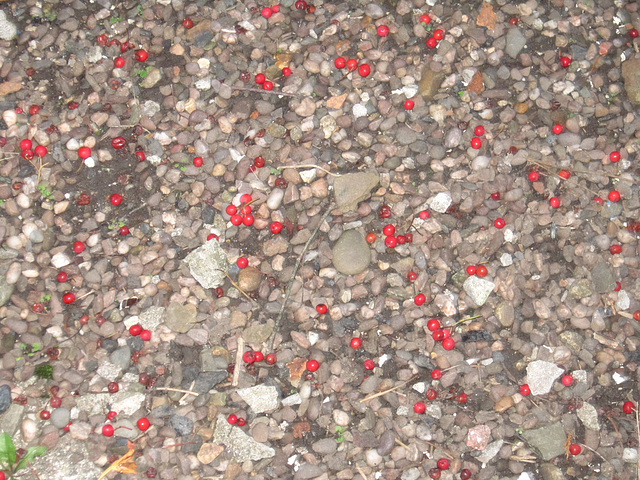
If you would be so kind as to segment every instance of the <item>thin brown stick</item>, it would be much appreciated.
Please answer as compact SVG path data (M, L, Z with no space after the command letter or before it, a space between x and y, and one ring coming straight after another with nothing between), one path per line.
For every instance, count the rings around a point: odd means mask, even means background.
M291 97L297 97L301 95L295 94L287 93L279 91L267 90L260 89L247 87L238 87L232 86L231 88L232 90L245 91L259 93L275 95L281 95Z
M253 299L236 284L231 278L226 271L222 270L225 275L234 287L241 293L250 301L255 305L259 304Z
M167 387L158 387L154 389L160 391L170 391L187 394L190 395L199 396L199 393L198 393L188 390L179 389Z
M409 446L408 446L401 441L399 439L395 438L395 443L396 443L401 446L403 446L406 450L410 450Z
M396 386L380 392L373 394L371 394L364 398L359 401L362 402L368 401L396 390L417 378L417 376L413 376L413 377L406 381Z
M285 169L292 169L311 168L315 168L321 170L329 175L336 177L338 177L342 176L341 174L337 174L330 171L322 167L315 165L309 164L306 164L302 165L283 166L273 167L280 170Z
M368 478L360 466L361 465L356 464L356 468L361 476L362 476L364 480L368 480Z
M232 386L237 386L239 379L240 371L243 364L242 359L244 353L244 349L245 343L243 338L239 336L237 344L236 359L235 364L232 381Z

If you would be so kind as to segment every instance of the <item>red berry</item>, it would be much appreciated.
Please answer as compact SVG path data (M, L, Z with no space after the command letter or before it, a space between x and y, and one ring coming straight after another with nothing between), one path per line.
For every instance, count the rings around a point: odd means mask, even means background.
M532 182L536 182L539 180L540 176L538 172L534 171L528 174L528 179Z
M437 468L441 470L445 470L449 469L450 464L449 460L448 460L444 458L440 458L437 462Z
M35 153L30 149L25 149L27 150L22 150L21 155L23 158L29 161L33 160L34 156L35 158Z
M414 404L414 412L420 414L421 414L425 413L426 409L426 404L422 402L418 402Z
M32 149L33 145L33 142L29 139L23 139L20 143L20 149L23 150L27 150Z
M555 124L553 127L553 133L557 135L563 133L564 129L563 125L559 124Z
M236 206L232 204L229 204L226 208L225 210L227 214L231 216L237 214L237 210L238 210Z
M277 221L273 222L272 222L270 226L270 229L273 234L278 234L282 231L283 227L283 225L281 222Z
M273 90L274 86L273 82L270 81L266 79L262 85L263 90Z
M484 277L488 275L488 271L487 267L483 265L478 265L476 271L476 275L479 277Z
M81 159L85 159L90 157L92 153L91 149L88 147L80 147L78 150L78 155Z
M362 64L361 66L360 64L358 71L359 75L363 77L367 77L371 72L371 68L370 65L366 64Z
M386 25L381 25L377 27L377 34L381 37L385 37L389 35L390 34L390 30L388 26Z
M37 115L39 112L41 107L38 105L33 105L29 107L29 114L33 116L33 115Z
M509 21L510 24L515 26L516 25L518 24L519 20L517 17L511 17Z
M294 5L296 9L301 10L306 10L308 6L307 2L304 0L297 0Z
M476 137L473 137L471 141L471 147L474 149L480 149L482 146L482 141L480 138Z
M112 205L116 206L120 205L123 201L123 197L121 194L117 193L113 194L112 194L110 198L110 201Z
M259 156L254 159L254 165L259 168L260 168L264 167L266 163L264 157L260 156Z
M571 386L572 385L574 381L573 377L569 374L567 374L563 376L561 382L562 380L563 385L567 386Z
M111 393L117 393L119 390L119 384L116 382L110 382L107 387L110 394Z
M200 156L193 158L193 165L197 167L202 167L204 162L202 157L198 157Z
M274 13L278 13L279 12L281 7L280 6L279 4L275 5L272 5L271 7Z
M631 414L635 412L636 408L635 403L632 401L626 401L623 405L623 412L626 414Z
M384 205L380 207L380 209L379 214L380 218L390 218L391 216L391 207L387 205Z
M325 314L328 312L328 308L326 304L318 304L316 307L316 311L320 314Z
M431 375L432 379L437 380L442 378L442 371L438 369L434 369L431 373Z
M336 68L341 69L346 67L347 63L346 59L343 57L338 57L334 60L334 64Z
M482 125L478 125L474 130L474 135L478 137L483 136L485 132L485 130L483 126Z
M50 418L51 414L48 410L42 410L39 415L41 419L46 420L47 420Z
M491 194L491 198L495 201L499 201L501 199L501 195L500 192L495 192Z
M242 216L238 214L235 214L231 216L230 221L233 225L238 226L243 223L243 218Z
M128 226L125 225L125 226L120 227L119 231L119 235L124 236L128 235L130 234L130 230Z
M270 353L265 357L265 361L268 365L272 365L276 363L277 361L277 357L275 353Z
M236 424L238 420L238 419L237 415L233 414L230 414L227 419L228 423L232 425Z
M273 15L273 11L270 7L266 7L262 9L261 14L263 17L268 19L269 18Z
M569 452L573 455L578 455L581 453L582 449L580 445L578 444L571 444L569 447Z
M439 320L434 318L433 318L428 321L427 326L428 330L433 332L441 328L441 324Z
M102 426L102 434L105 436L110 437L114 435L115 430L113 426L114 425L109 424Z
M571 58L567 56L564 56L560 58L560 63L563 68L567 68L571 65L572 61L572 59Z
M396 237L392 235L385 237L385 246L389 248L394 248L397 246L398 242Z
M126 60L122 57L118 56L120 57L116 57L114 61L114 66L117 68L122 68L125 66L126 62Z
M435 341L442 342L445 338L445 334L443 329L437 329L432 332L432 337Z
M412 110L415 106L415 102L412 100L406 100L404 103L404 108L407 110Z
M622 251L622 246L618 244L615 244L610 246L610 253L614 255L616 254L620 254Z
M192 19L187 17L187 18L184 19L182 24L184 28L189 29L193 28L194 24L194 23Z
M616 163L621 160L621 155L619 151L614 151L610 153L609 157L611 162Z
M467 403L468 399L468 395L467 394L463 392L456 397L456 401L459 403L463 403L461 404Z
M353 337L350 343L351 348L357 350L363 347L363 343L362 339L358 337Z
M549 203L552 208L559 208L561 204L561 200L557 197L552 197L549 199Z
M390 224L387 224L383 229L383 233L387 236L394 235L396 230L394 225Z
M364 368L367 370L373 370L375 367L375 363L373 360L369 359L366 359L364 363Z
M414 299L414 303L418 306L419 306L423 305L426 301L426 297L423 293L419 293L421 294L416 295Z
M282 74L286 77L291 76L292 74L292 70L288 67L286 67L282 69Z
M431 17L427 14L424 14L419 17L420 24L421 23L426 25L428 24L432 21Z
M314 372L318 370L320 366L320 363L316 360L308 360L306 364L306 369L310 372Z
M140 337L143 341L147 341L151 340L152 334L153 333L149 330L148 330L145 329L140 332Z
M450 338L445 338L442 343L443 348L446 350L453 350L455 347L455 341L454 339L449 337Z
M433 38L434 38L439 41L443 39L445 34L444 30L440 29L438 29L433 32Z
M24 111L21 107L17 106L14 110L16 114L20 114L19 115L24 113Z
M631 38L637 38L639 36L639 32L638 29L634 29L636 28L629 30L629 34Z
M117 414L117 412L113 411L109 411L107 415L107 419L110 421L112 421L116 418Z
M59 283L64 283L68 281L68 275L66 272L62 271L60 272L59 272L56 278Z
M139 336L143 330L143 327L139 324L133 324L129 329L129 333L133 336Z
M355 71L357 68L359 63L357 59L349 59L346 64L347 67L349 71Z
M524 384L520 386L520 391L521 395L526 396L532 395L531 394L531 390L528 384Z
M494 226L499 229L501 229L505 227L506 226L506 222L503 218L499 218L494 221Z
M256 360L255 356L255 352L251 350L247 351L243 354L243 361L246 363L250 364L255 362Z
M264 356L263 352L259 351L255 351L254 354L255 362L260 362L264 361L265 356Z
M571 172L567 170L561 170L558 174L561 178L568 179L571 177Z
M418 279L418 275L416 272L410 271L407 276L408 281L412 283L413 282Z
M140 430L145 431L149 429L151 425L149 420L145 417L142 418L141 418L137 421L137 425Z
M438 45L438 40L437 40L433 37L429 37L426 41L426 46L430 49L435 49Z
M617 202L620 201L621 197L620 193L618 191L614 190L613 190L609 193L608 197L609 201L613 202Z
M43 157L48 153L48 149L44 146L43 145L39 145L35 147L34 151L35 155L39 157Z
M477 266L473 265L471 265L466 268L466 270L467 274L471 276L476 274L477 272Z
M55 396L54 396L50 398L50 404L52 408L57 408L61 407L62 401L61 397Z
M240 427L245 426L247 422L246 421L244 418L240 417L239 416L237 423L238 426Z
M427 390L426 394L426 398L431 401L435 400L437 398L438 394L436 390L432 388L431 388Z
M143 49L140 49L135 52L135 58L140 62L145 62L148 58L149 55L147 51Z
M617 292L621 290L622 289L622 285L621 282L617 281L616 282L616 287L614 289L615 292Z
M103 45L101 46L106 46L109 40L107 35L106 34L102 34L98 36L97 39L98 44Z
M112 144L113 148L117 149L121 149L125 147L126 143L127 143L125 138L121 136L119 136L112 139Z
M75 294L71 292L67 292L67 293L63 295L62 299L65 304L70 304L74 302L75 302L76 298Z
M239 257L236 262L239 268L243 269L249 266L249 261L247 258L243 257Z
M255 80L256 84L262 84L265 82L266 78L266 77L264 74L260 73L255 76Z

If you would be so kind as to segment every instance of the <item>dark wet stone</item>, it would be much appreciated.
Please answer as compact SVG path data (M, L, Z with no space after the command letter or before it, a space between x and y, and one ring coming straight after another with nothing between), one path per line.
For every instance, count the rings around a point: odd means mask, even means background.
M7 384L0 386L0 414L4 413L10 406L12 401L11 396L11 388Z

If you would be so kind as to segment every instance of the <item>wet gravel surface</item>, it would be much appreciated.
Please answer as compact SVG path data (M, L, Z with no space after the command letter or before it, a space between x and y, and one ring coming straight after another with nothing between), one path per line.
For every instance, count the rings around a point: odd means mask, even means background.
M169 0L28 2L0 3L0 211L0 427L22 447L45 445L49 451L19 478L96 479L112 464L108 478L215 479L639 479L637 401L640 294L638 152L640 148L639 3L606 1L448 2L328 3L285 0L272 10L268 4ZM120 460L131 448L138 473L125 472Z

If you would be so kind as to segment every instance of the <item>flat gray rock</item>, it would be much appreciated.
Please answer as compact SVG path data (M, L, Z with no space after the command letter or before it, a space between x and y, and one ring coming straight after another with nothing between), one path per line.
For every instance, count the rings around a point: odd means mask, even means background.
M526 44L527 39L526 38L519 28L512 28L508 30L506 37L506 44L505 51L510 57L515 59L519 54Z
M227 450L233 457L236 462L242 463L248 460L257 461L275 456L275 451L274 449L256 441L239 427L229 424L224 414L217 417L213 440L216 444L224 444Z
M334 193L337 205L340 210L345 213L357 209L358 203L370 197L370 190L379 184L379 176L375 173L360 172L343 175L334 179Z
M556 379L565 371L553 363L539 360L528 363L527 368L527 382L533 395L544 395L550 392Z
M0 414L2 414L10 408L12 402L11 395L11 389L9 385L5 384L0 387Z
M608 293L614 291L616 284L615 278L611 269L606 262L600 262L592 269L591 274L595 290L598 293Z
M596 431L600 431L600 427L597 410L594 406L590 404L585 402L582 407L576 410L577 415L585 427L586 428Z
M565 444L567 437L566 433L560 422L556 422L536 429L525 431L522 435L529 445L538 450L544 460L549 460L565 453Z
M370 248L362 234L355 230L347 230L341 236L336 243L333 249L333 263L336 269L340 272L347 275L353 275L361 273L369 266L371 259L371 253Z
M173 302L167 307L165 321L165 325L174 332L183 333L187 332L196 325L197 309L192 305L183 305L176 302Z
M191 275L198 281L203 288L215 288L224 284L226 278L225 273L228 268L228 262L226 254L220 245L218 241L207 241L206 243L191 252L185 259L189 267Z
M477 306L482 306L487 300L495 287L495 284L487 279L475 276L469 276L462 286L464 290Z
M276 410L279 405L279 398L277 388L274 386L258 385L257 386L240 389L237 392L239 396L243 399L256 414Z
M90 460L91 456L88 449L89 445L88 442L75 439L70 435L62 435L56 447L41 457L37 457L31 465L38 474L40 478L46 478L50 480L96 480L101 474L103 470L98 467Z
M640 57L636 56L623 62L621 66L622 74L624 81L625 90L629 99L633 104L640 105L640 77L637 72L640 71Z

